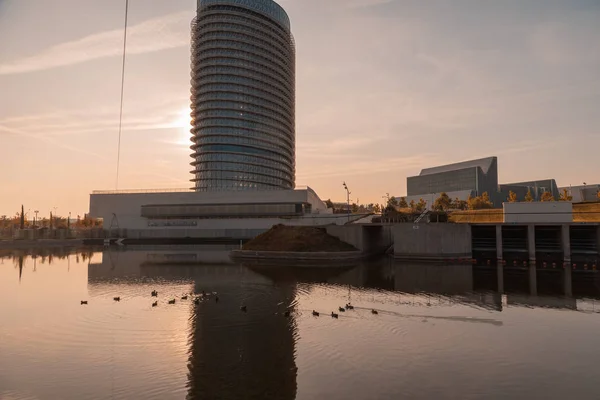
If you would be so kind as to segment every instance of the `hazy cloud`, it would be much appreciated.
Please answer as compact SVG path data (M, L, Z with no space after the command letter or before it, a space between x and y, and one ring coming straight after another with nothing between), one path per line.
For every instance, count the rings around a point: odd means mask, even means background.
M100 58L121 55L123 47L123 29L117 29L91 35L69 42L50 47L37 54L0 65L0 75L17 74L43 70L81 63ZM161 17L151 19L129 27L128 32L127 54L141 54L190 45L190 12L178 12Z

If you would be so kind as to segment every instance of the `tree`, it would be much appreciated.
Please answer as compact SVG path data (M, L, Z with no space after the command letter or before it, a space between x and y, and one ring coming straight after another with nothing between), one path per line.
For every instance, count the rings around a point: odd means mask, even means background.
M597 193L597 197L600 202L600 189Z
M552 193L546 191L546 192L543 193L541 197L541 201L544 202L555 201L554 197L553 197Z
M411 200L409 204L409 207L413 210L417 209L416 208L416 204L414 200Z
M24 208L23 204L21 208L20 221L20 228L22 231L25 227L25 219Z
M380 208L379 204L375 204L373 207L373 212L377 214L380 214L381 212L381 206Z
M393 196L388 199L388 206L397 207L399 204L397 199Z
M528 202L533 202L534 198L533 200L533 197L531 193L531 190L529 189L525 197L525 201Z
M484 192L481 196L471 197L470 195L467 201L469 209L474 210L485 209L489 209L493 208L493 205L489 198L488 192Z
M399 207L402 208L408 208L409 206L407 202L405 197L401 197L399 203Z
M468 208L468 202L464 200L462 200L457 197L452 203L451 208L458 210L467 210Z
M509 191L509 194L507 199L509 203L514 203L518 201L516 193L512 191Z
M416 203L415 208L415 209L417 212L421 212L425 210L427 206L427 202L424 199L420 198L418 203Z
M566 188L565 187L562 191L562 192L560 195L559 201L572 201L573 197L571 196Z
M354 213L358 213L359 211L359 206L355 203L354 202L351 206L351 212Z
M328 209L334 209L334 205L332 201L329 199L325 201L325 203Z
M433 209L437 211L446 211L450 209L452 205L452 201L446 192L442 192L438 198L435 201L433 205Z

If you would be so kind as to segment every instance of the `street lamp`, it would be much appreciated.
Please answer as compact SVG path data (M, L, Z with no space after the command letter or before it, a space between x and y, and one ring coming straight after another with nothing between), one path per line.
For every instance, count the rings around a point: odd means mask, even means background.
M37 218L39 211L40 210L34 210L35 216L34 223L34 227L38 226L37 225Z
M350 191L344 180L343 184L343 188L344 187L347 193L347 197L348 215L348 223L350 220L350 196L351 192Z

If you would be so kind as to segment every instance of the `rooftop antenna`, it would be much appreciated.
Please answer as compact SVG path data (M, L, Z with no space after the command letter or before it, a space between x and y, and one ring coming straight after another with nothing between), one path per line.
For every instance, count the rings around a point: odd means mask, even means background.
M129 0L125 0L125 14L124 37L123 44L122 67L121 85L120 104L120 114L119 118L118 139L117 159L116 172L116 182L115 189L118 190L119 177L120 157L121 136L122 130L123 105L124 99L124 86L126 54L127 34L128 20L128 16Z

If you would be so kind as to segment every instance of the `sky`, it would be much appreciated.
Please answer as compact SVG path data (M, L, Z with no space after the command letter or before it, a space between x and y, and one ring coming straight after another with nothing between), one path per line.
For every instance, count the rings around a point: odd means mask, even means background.
M297 185L310 185L324 200L345 201L344 181L350 186L352 200L362 203L383 202L382 196L406 194L406 176L418 175L422 168L488 156L499 156L500 182L555 178L560 186L599 183L600 111L600 1L592 0L280 0L291 19L297 50L297 102L296 119ZM116 169L125 0L0 0L0 133L0 215L13 216L24 203L25 210L81 215L88 211L90 193L94 190L192 188L189 141L190 23L195 14L196 0L130 0L119 180L117 186Z

